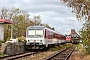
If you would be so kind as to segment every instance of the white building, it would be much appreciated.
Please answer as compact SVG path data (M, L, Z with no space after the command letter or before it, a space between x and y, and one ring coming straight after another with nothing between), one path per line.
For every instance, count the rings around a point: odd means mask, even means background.
M4 24L12 24L14 23L10 20L4 19L0 19L0 40L4 40Z

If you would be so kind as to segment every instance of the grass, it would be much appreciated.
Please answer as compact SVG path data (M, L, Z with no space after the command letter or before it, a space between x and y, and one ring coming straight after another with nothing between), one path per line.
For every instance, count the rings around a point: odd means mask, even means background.
M50 51L57 51L65 48L71 45L72 44L70 44L66 43L68 44L58 45L60 46L55 46L51 48L50 47Z
M76 45L75 50L78 50L79 46L80 45Z
M0 53L0 57L3 57L8 55Z

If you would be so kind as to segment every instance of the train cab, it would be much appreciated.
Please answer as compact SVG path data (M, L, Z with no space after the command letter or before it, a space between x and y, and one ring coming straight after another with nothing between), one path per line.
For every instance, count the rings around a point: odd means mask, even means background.
M72 41L72 39L70 35L67 35L66 37L66 41L67 43L71 43Z

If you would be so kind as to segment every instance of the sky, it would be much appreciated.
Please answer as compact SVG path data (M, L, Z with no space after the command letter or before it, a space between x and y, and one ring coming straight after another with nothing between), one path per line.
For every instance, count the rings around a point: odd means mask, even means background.
M64 5L65 4L62 4L60 0L0 0L0 5L1 3L0 8L1 9L4 7L11 8L15 7L16 8L20 8L20 10L22 10L27 11L30 15L31 20L35 15L38 16L40 15L41 19L42 24L43 23L46 23L50 25L50 27L54 27L56 29L54 30L62 34L70 34L71 29L75 29L77 33L78 33L78 32L82 27L82 23L76 19L75 15L76 14L72 13L72 10Z

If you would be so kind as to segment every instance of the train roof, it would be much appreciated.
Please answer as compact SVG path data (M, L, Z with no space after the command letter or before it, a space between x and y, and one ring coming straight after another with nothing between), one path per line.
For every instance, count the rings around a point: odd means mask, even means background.
M30 26L26 28L29 29L36 29L36 28L40 29L44 29L46 27L44 26Z
M51 31L55 31L44 26L30 26L28 27L26 28L29 29L46 29Z
M41 29L46 29L50 31L58 34L59 33L61 36L62 34L60 34L60 33L55 31L51 29L44 26L30 26L26 28L29 29L38 29L36 28ZM63 35L63 36L64 36L65 35Z

